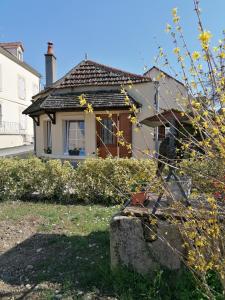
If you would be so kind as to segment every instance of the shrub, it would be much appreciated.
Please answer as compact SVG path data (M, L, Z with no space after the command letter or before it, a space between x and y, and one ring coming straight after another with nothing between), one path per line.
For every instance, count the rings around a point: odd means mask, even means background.
M5 200L20 199L24 197L33 193L34 192L39 190L39 188L42 184L43 177L42 175L45 167L41 161L37 158L31 158L25 159L19 159L15 158L15 159L10 158L6 159L0 159L0 175L1 173L0 182L0 200Z
M76 188L78 197L86 201L109 203L121 203L129 199L129 195L133 186L145 183L152 185L156 167L153 161L145 159L140 160L134 159L128 159L108 158L106 159L90 159L80 163L76 171Z
M12 158L0 160L0 200L29 199L34 192L38 193L43 198L47 200L51 200L63 202L71 199L88 202L94 202L106 204L117 203L121 203L129 199L129 195L134 185L136 186L145 184L154 185L153 180L155 172L155 165L152 160L120 159L106 158L108 159L89 159L79 164L75 170L69 162L62 163L60 160L49 160L45 162L35 157L25 159L18 159Z

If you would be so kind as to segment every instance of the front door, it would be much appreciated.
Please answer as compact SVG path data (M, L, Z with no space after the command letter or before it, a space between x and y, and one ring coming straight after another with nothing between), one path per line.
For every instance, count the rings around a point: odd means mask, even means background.
M117 115L115 114L114 113L110 119L108 115L100 115L95 117L101 117L101 121L100 122L96 121L96 130L97 146L98 156L104 158L105 158L110 155L115 156L119 155L118 154L117 138L116 136L118 120L117 119Z
M98 154L99 157L105 158L110 155L114 156L123 157L132 157L131 150L126 145L132 143L132 125L129 119L129 113L121 113L119 114L113 114L111 118L107 115L99 115L95 117L102 117L100 122L96 121L96 135ZM116 135L118 130L123 131L123 137L126 142L125 146L118 143L118 139Z

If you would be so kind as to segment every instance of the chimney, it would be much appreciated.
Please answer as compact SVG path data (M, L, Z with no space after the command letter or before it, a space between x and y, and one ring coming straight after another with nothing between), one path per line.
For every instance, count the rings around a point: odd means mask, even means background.
M48 42L48 45L47 54L45 54L45 61L46 79L46 87L48 87L52 85L56 80L56 57L54 56L53 49L53 44L52 42Z

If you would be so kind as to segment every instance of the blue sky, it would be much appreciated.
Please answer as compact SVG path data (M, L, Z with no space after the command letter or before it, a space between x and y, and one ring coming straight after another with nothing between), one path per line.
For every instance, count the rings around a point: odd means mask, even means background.
M44 56L47 46L47 41L53 41L55 46L55 54L57 58L57 74L58 78L83 59L87 51L89 59L136 73L143 73L144 65L151 66L157 51L156 41L171 53L172 49L171 41L164 30L167 22L171 23L171 8L177 7L181 16L187 41L192 49L196 48L197 39L196 18L193 12L192 0L73 0L0 0L0 41L4 42L21 40L25 47L25 61L42 73L44 82ZM213 33L215 41L220 38L222 30L225 29L225 0L202 0L201 4L205 28Z

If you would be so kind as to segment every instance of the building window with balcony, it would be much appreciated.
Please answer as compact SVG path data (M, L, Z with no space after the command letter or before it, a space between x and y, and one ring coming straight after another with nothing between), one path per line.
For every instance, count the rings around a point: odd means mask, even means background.
M50 122L49 120L44 122L44 137L45 143L44 152L48 154L51 154L52 152L52 125L51 120Z
M23 100L25 100L26 94L25 79L24 77L23 79L23 77L19 75L18 78L18 97Z
M70 120L72 121L67 121L65 122L64 151L66 155L83 156L85 155L85 124L83 120L75 121Z

